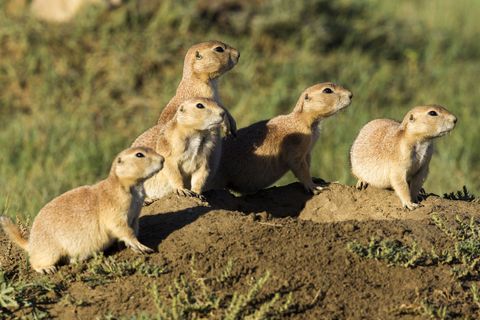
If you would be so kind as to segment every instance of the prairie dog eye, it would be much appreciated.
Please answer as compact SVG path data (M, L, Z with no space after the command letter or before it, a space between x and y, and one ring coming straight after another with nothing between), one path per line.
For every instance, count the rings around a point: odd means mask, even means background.
M139 152L134 155L138 158L144 158L145 156L143 153Z
M215 51L220 53L223 52L224 52L224 48L220 46L218 46L214 48Z
M322 92L328 94L334 93L333 92L333 90L329 88L324 88Z
M201 103L197 103L196 106L198 109L202 109L206 107Z
M438 116L438 113L437 112L432 110L433 111L429 111L428 114L428 115L433 116Z

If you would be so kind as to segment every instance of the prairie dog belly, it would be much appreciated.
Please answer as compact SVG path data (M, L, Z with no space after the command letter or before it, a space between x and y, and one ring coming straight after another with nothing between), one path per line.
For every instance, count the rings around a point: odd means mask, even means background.
M194 136L187 142L187 146L184 152L179 159L180 167L184 174L190 176L198 170L205 166L205 163L208 162L212 152L214 151L215 146L218 139L214 133L207 132L209 133Z

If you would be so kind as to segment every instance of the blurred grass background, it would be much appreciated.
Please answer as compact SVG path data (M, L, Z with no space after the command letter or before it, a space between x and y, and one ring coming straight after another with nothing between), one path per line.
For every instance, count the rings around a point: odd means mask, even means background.
M400 119L414 105L435 103L444 105L459 117L459 123L453 133L437 141L437 148L426 185L427 191L438 193L454 191L465 185L476 195L480 190L479 110L480 44L480 0L413 0L393 1L371 0L317 0L297 1L275 0L220 0L216 1L154 0L125 1L123 5L113 10L101 5L85 8L71 23L60 25L43 23L32 18L26 9L13 5L14 0L0 0L0 208L9 207L9 213L31 218L48 201L57 195L76 186L92 183L106 176L113 157L132 142L136 136L155 123L162 108L173 95L180 79L184 54L191 44L211 39L221 40L239 49L242 56L238 66L221 79L220 92L223 102L232 112L240 127L290 111L302 90L316 82L333 81L350 89L354 94L353 104L347 110L324 122L322 133L314 153L312 174L323 178L350 184L355 182L349 172L348 150L361 126L371 119L385 117ZM290 182L293 176L287 175L280 183Z

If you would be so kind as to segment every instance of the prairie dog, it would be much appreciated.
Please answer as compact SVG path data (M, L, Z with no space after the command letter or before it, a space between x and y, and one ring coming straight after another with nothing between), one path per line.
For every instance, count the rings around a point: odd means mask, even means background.
M301 95L296 105L291 113L253 124L238 131L235 139L228 137L224 140L220 167L213 183L213 188L228 188L241 193L252 193L269 186L283 176L290 169L308 192L317 194L322 188L313 182L310 173L310 165L311 151L318 138L320 121L333 115L350 104L353 94L343 87L329 83L320 83L306 89Z
M33 15L42 20L58 23L64 23L70 21L79 11L84 6L91 4L98 4L105 3L111 6L117 6L121 4L123 0L33 0L31 4L31 11Z
M32 268L39 273L52 273L56 271L55 265L63 258L68 258L81 261L111 245L116 238L137 252L145 253L153 251L139 242L136 236L138 229L138 219L145 195L143 182L162 169L164 158L149 148L130 148L122 152L115 158L108 177L94 185L75 188L57 197L42 208L33 223L28 240L23 237L19 229L11 220L4 216L0 217L0 222L5 232L12 241L28 252Z
M366 124L360 131L351 148L350 157L353 175L358 178L357 188L361 189L369 185L381 188L393 188L400 199L403 207L411 210L419 206L416 201L421 188L428 174L428 168L433 152L433 139L444 135L454 128L457 118L442 106L432 105L430 106L418 106L408 112L401 123L387 119L377 119Z
M149 180L145 182L145 189L149 202L159 199L169 193L174 192L179 195L188 196L197 196L201 194L212 171L212 166L219 161L213 159L215 155L215 150L221 142L219 128L225 121L225 110L212 99L194 98L186 101L179 106L175 115L161 130L156 142L156 151L165 157L164 169Z
M221 105L218 92L218 78L225 73L232 69L238 62L240 55L238 50L226 44L219 41L208 41L193 45L187 52L184 61L183 76L174 96L163 110L158 120L157 124L164 125L173 118L180 104L189 99L199 97L212 99ZM153 137L158 135L162 127L154 126L146 131L135 140L133 146L145 146L155 148L155 143ZM229 112L225 109L228 120L224 126L224 130L235 135L236 129L236 125L235 121Z

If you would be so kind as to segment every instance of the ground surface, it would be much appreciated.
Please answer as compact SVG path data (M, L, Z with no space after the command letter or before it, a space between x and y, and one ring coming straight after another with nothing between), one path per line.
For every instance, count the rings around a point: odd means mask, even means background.
M60 272L53 276L38 276L30 270L24 254L0 235L0 266L4 271L3 296L14 299L9 307L0 308L0 318L26 315L56 317L63 319L85 319L141 316L171 318L220 318L229 316L239 319L249 315L253 318L334 319L373 319L476 318L479 314L478 277L477 268L480 232L476 233L477 223L454 221L457 214L460 219L480 216L480 206L477 202L447 200L432 195L422 202L423 207L411 212L398 209L399 201L392 192L370 188L361 192L349 186L333 184L318 196L307 196L298 184L275 188L238 199L224 191L208 195L209 206L195 199L172 196L146 207L141 218L141 241L159 252L146 256L139 256L122 247L81 265L60 267ZM462 246L469 247L461 255ZM13 292L5 291L12 286Z

